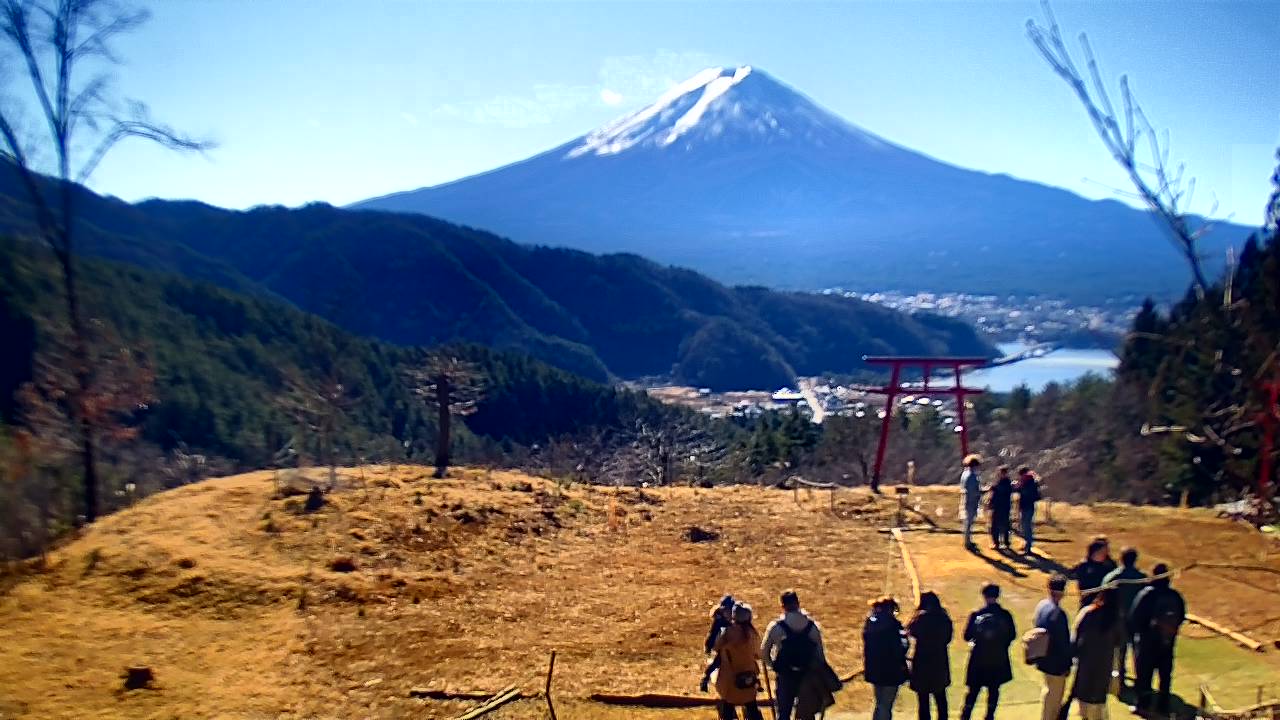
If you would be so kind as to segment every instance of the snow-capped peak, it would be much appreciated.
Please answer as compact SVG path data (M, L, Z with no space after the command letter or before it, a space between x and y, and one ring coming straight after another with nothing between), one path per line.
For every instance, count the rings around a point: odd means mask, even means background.
M863 141L874 145L878 140L819 107L805 97L749 66L734 68L709 68L678 84L658 98L653 104L592 131L574 144L564 157L570 159L589 155L602 156L615 155L636 147L662 148L675 145L690 148L700 141L732 135L758 141L803 138L822 144L834 134L856 133Z

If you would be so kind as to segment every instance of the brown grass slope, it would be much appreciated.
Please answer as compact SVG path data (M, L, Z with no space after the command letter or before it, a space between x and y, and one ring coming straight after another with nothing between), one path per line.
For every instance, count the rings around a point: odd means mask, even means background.
M308 514L302 496L280 492L272 473L262 472L209 481L158 495L94 525L0 594L0 718L412 718L457 716L468 704L411 699L411 687L493 692L511 683L536 692L552 648L558 651L555 691L561 718L702 717L710 712L657 713L604 708L584 702L590 692L695 694L709 605L729 590L755 604L761 627L775 612L777 592L794 586L827 631L830 659L843 675L861 666L860 630L867 600L887 590L909 598L910 586L899 555L879 528L891 523L896 501L856 491L808 494L757 488L629 490L562 485L514 473L459 469L449 481L431 480L427 469L373 467L347 470L321 510ZM1199 513L1096 506L1055 510L1060 528L1045 528L1051 554L1074 560L1077 537L1101 530L1174 562L1216 559L1280 568L1274 548L1253 533ZM1269 640L1280 636L1273 574L1215 568L1190 572L1180 580L1196 611ZM975 567L950 562L948 535L933 535L915 551L926 589L954 564L967 583ZM958 498L948 489L915 494L922 511L952 526ZM152 689L124 691L119 675L129 665L147 665L157 676ZM545 718L540 699L504 707L494 718ZM1035 588L1043 578L1029 571L1018 577L991 565L990 576ZM864 708L868 693L858 682L841 697L840 708ZM687 530L694 526L720 534L713 542L689 542Z

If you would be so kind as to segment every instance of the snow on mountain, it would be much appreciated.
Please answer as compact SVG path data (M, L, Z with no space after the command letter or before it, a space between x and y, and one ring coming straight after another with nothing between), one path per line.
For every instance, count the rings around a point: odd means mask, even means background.
M588 134L566 152L564 158L571 159L588 155L603 156L614 155L635 148L663 148L674 145L687 150L699 143L728 135L757 142L775 142L800 138L823 145L840 136L854 137L872 146L882 141L828 112L766 74L749 66L735 68L708 68L672 88L647 107L612 122Z
M603 252L631 251L664 262L689 266L726 282L809 289L826 287L1052 294L1092 301L1123 294L1179 295L1186 287L1185 270L1148 214L1114 201L1090 201L1061 189L956 167L887 141L839 117L756 67L707 68L666 92L652 104L539 155L461 180L365 201L356 207L429 214L505 234L517 241ZM1223 258L1225 245L1240 241L1248 229L1219 224L1204 255Z

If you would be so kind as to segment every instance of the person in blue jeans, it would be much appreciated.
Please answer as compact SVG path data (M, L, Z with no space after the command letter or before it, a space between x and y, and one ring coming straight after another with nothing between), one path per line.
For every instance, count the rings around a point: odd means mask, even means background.
M976 521L982 495L980 474L981 458L974 453L964 457L963 464L965 468L961 475L961 482L965 516L963 521L964 535L964 544L966 549L973 549L972 534L973 526Z
M798 692L806 676L817 668L824 667L826 662L821 631L816 622L802 610L798 596L792 589L781 594L782 615L768 626L761 648L761 658L773 668L775 677L775 701L777 708L777 720L792 720Z
M875 705L872 720L892 720L894 704L901 685L908 680L907 658L908 642L906 633L897 616L898 604L892 597L884 596L870 602L870 612L863 629L864 653L864 679L873 686Z

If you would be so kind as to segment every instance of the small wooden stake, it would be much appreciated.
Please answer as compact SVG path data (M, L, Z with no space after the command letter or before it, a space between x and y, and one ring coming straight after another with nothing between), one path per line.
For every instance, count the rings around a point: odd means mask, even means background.
M545 691L545 698L551 720L557 720L552 698L552 682L556 656L556 651L553 650L550 655L550 660L546 678Z

